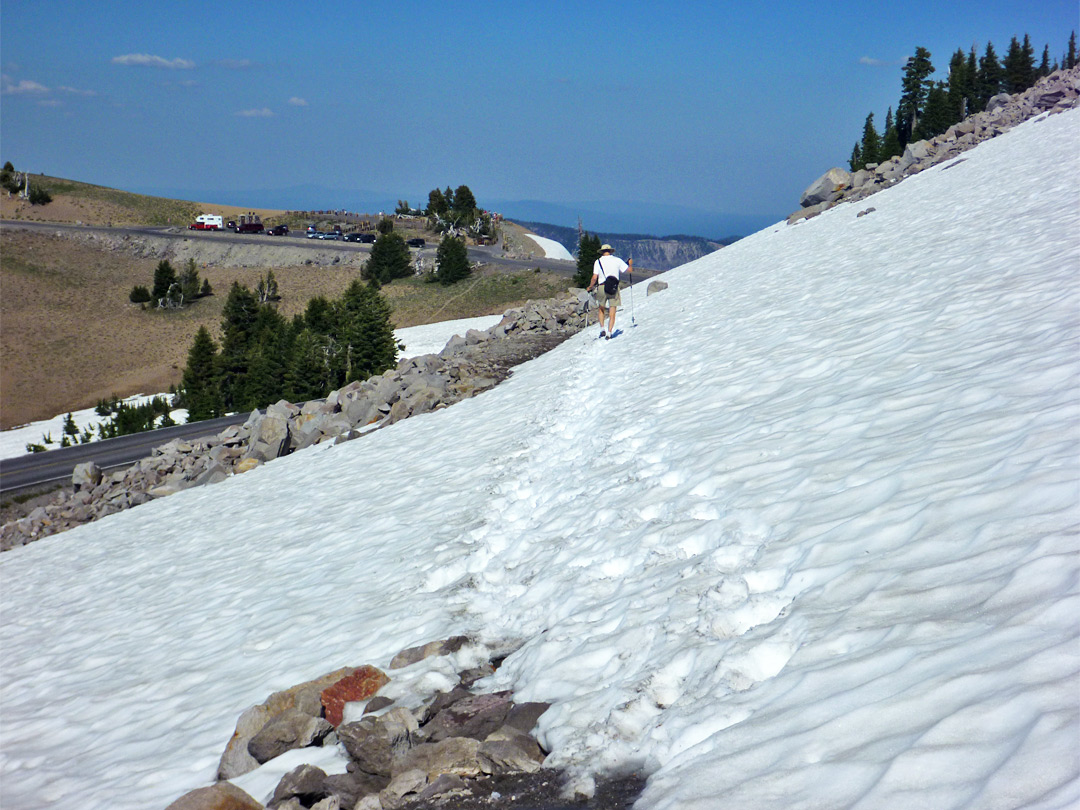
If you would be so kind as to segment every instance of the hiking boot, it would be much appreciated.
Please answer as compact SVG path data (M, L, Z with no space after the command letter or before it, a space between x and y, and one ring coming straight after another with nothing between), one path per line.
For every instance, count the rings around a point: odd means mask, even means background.
M600 334L600 338L606 338L607 336L605 330L601 330Z

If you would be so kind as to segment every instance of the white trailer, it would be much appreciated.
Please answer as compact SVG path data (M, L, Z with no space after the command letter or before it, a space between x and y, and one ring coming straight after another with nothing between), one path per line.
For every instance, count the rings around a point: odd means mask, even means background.
M224 224L222 215L202 214L196 217L196 220L193 224L189 225L189 229L198 230L224 230Z

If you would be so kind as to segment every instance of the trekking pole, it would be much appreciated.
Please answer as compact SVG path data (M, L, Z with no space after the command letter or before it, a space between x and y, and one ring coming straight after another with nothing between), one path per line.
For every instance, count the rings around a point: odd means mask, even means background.
M634 315L633 290L632 269L632 255L628 261L628 273L630 284L631 311L632 327L636 327L636 321Z

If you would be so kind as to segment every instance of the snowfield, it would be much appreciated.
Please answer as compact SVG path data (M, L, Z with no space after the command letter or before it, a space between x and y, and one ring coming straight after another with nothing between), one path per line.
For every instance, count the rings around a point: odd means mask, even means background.
M620 312L621 337L606 342L584 333L522 367L492 392L339 446L317 446L216 485L175 495L1 555L0 804L7 810L34 808L154 809L210 781L240 713L273 692L345 665L385 665L401 648L460 633L518 648L483 686L553 703L537 734L583 790L596 770L635 766L651 774L637 807L652 810L897 808L1071 808L1080 804L1080 662L1077 531L1080 520L1080 110L1034 120L862 203L841 205L806 223L775 226L666 275L665 291Z
M555 240L530 233L527 233L527 237L537 243L545 251L545 258L569 261L575 261L573 256L564 245Z

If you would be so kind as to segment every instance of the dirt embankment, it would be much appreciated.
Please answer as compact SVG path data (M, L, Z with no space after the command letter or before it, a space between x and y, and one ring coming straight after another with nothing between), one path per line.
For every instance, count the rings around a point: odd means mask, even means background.
M320 242L294 237L238 236L228 233L200 233L177 229L161 236L101 230L69 231L63 235L92 246L111 251L126 253L138 259L167 260L177 269L193 259L198 267L274 268L295 266L322 267L348 266L356 270L370 257L370 251L359 245L337 243L332 247Z

